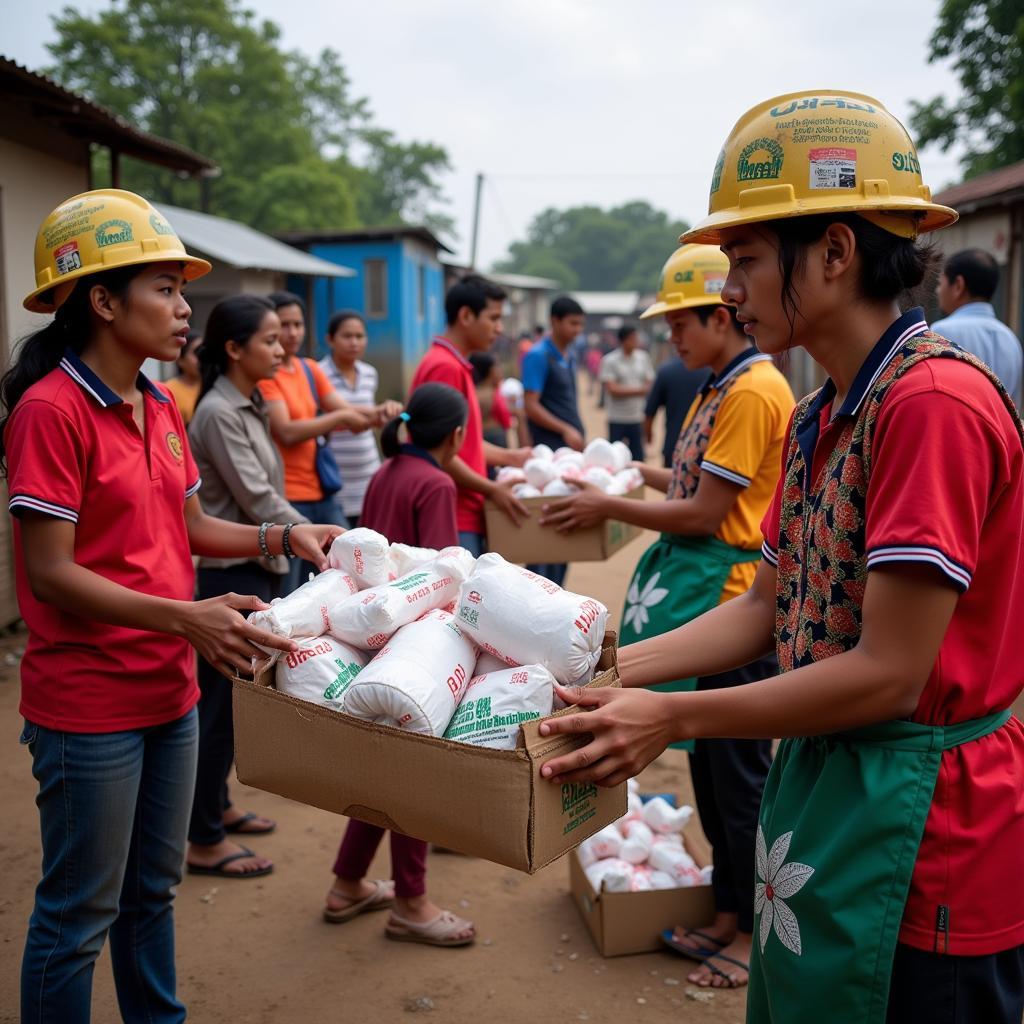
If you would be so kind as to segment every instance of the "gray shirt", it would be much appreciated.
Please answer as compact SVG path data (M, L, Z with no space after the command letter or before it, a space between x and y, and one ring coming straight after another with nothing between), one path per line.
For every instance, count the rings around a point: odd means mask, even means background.
M602 383L612 382L627 388L649 388L656 374L647 351L637 348L628 356L619 348L605 355L600 362L599 378ZM643 422L646 392L642 394L626 397L616 397L608 392L605 398L605 406L609 423L639 424Z
M220 376L198 405L188 428L189 442L203 482L199 497L205 513L232 522L255 526L265 522L281 524L309 522L284 498L284 472L280 454L270 435L269 420L262 406L240 392L226 376ZM256 559L250 558L230 559L201 557L200 568L224 568ZM288 568L288 560L281 555L268 560L258 559L269 571L284 575Z

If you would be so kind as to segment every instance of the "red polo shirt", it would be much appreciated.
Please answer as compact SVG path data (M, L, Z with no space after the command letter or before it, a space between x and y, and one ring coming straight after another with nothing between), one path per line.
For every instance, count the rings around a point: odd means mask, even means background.
M469 409L464 441L458 455L468 467L484 477L488 475L483 444L482 417L472 376L472 364L446 338L436 338L420 363L413 378L411 390L424 383L433 381L449 385L457 389L466 399ZM484 494L459 487L457 495L457 522L459 531L484 535L486 531L484 512Z
M1024 632L1024 452L1013 422L992 384L971 366L949 359L930 359L910 369L888 392L876 420L867 506L868 568L897 561L931 565L962 592L912 720L928 724L948 724L973 719L1010 707L1024 686L1020 639ZM938 907L948 907L949 954L984 955L1024 944L1024 726L1014 717L999 731L944 753L899 935L902 943L927 951L935 950ZM840 416L830 425L831 403L822 409L813 460L815 475L833 449L842 425ZM766 560L777 561L782 481L763 523Z
M90 618L86 607L76 614L36 600L25 573L19 516L31 510L75 523L74 561L118 584L146 594L183 601L193 599L194 576L184 515L184 502L200 485L178 408L163 390L140 375L145 407L146 438L139 433L130 408L70 351L57 368L29 389L16 406L5 430L11 512L14 518L17 599L30 635L21 665L21 714L32 722L54 730L85 733L121 731L165 723L184 715L198 701L194 651L184 638L110 625Z

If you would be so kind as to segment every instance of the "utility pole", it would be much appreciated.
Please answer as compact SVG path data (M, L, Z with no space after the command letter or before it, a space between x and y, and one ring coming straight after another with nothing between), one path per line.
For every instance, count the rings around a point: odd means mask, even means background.
M471 236L470 265L470 270L475 270L476 266L481 197L484 177L482 173L477 173L476 179L474 207Z

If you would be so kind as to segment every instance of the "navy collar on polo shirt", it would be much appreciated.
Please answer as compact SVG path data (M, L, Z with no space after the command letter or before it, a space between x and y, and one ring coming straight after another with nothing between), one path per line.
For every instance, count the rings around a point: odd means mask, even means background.
M704 397L713 389L718 389L730 379L751 364L757 362L770 361L772 356L759 352L754 346L750 346L729 361L718 376L708 380L702 389L701 393Z
M400 454L408 455L414 457L419 458L430 463L439 469L441 469L440 465L430 452L417 445L407 442L400 445Z
M833 418L855 416L879 376L902 346L911 338L929 329L922 307L915 307L903 314L892 323L869 353L855 377L852 385L839 410L834 412ZM807 467L811 466L815 447L818 439L821 412L836 397L836 388L832 380L828 378L815 399L806 410L803 418L797 428L797 438Z
M102 408L122 404L122 399L105 384L69 347L59 364L60 368L94 398ZM137 378L137 386L161 403L168 404L172 399L140 372Z

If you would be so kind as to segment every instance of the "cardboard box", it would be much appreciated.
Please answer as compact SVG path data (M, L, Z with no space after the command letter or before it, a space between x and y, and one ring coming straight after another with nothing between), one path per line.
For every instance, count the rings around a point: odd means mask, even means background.
M488 550L502 555L508 561L521 564L558 563L605 560L640 534L641 528L615 520L607 520L601 525L566 533L559 533L552 527L539 525L538 521L542 505L554 499L538 497L524 499L522 503L530 510L531 516L518 527L500 510L488 502L485 507ZM639 500L643 498L644 488L640 487L628 493L627 497Z
M508 751L477 747L368 723L276 691L272 665L264 661L251 681L235 678L233 688L235 752L239 781L254 787L531 873L564 855L583 840L626 813L626 784L609 789L588 785L556 786L539 777L543 762L584 745L585 737L541 737L538 720L520 725L519 749ZM606 636L598 673L590 686L619 686L614 632Z
M600 953L607 957L656 951L663 948L660 936L662 932L678 925L690 928L698 928L709 925L714 919L715 909L711 885L634 893L595 892L584 871L577 852L573 851L569 857L570 888L572 896ZM702 843L687 844L696 862L702 866L708 861L700 848Z

